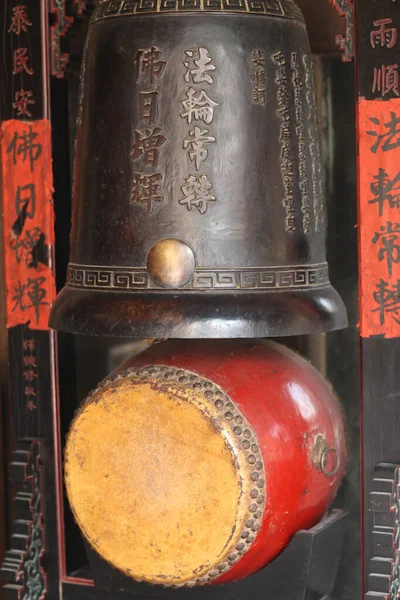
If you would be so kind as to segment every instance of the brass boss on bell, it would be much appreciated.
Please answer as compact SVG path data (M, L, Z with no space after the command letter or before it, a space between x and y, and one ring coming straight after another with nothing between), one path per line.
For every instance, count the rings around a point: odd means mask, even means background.
M325 254L325 217L314 83L308 39L302 13L292 0L105 0L96 7L91 21L83 66L76 155L71 253L67 283L54 304L50 326L62 330L89 334L148 337L257 337L304 334L344 327L347 322L342 301L330 284Z

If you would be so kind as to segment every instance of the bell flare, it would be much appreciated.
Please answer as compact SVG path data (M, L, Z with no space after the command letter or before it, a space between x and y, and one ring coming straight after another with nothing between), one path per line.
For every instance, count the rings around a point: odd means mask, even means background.
M78 290L66 286L58 296L51 312L50 325L54 329L70 333L105 336L145 338L246 338L281 337L325 332L345 328L348 324L346 310L338 293L331 285L323 289L292 292L279 292L275 294L249 293L241 295L222 293L213 295L183 293L171 295L151 294L143 298L139 295L120 292L112 294Z

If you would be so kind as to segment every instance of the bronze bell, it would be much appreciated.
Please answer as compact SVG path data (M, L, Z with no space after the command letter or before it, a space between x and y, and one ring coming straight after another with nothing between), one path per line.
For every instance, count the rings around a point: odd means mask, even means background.
M104 0L96 7L91 21L83 64L76 155L71 256L66 285L54 303L50 323L53 328L87 334L145 337L263 337L307 334L346 327L346 311L339 295L330 284L325 254L325 217L315 92L309 44L302 12L292 0Z

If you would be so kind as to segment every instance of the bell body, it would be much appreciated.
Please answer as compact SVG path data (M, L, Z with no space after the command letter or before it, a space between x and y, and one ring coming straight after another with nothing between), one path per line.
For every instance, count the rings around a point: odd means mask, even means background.
M171 341L154 346L126 364L98 387L84 403L73 421L67 439L65 458L65 474L68 497L76 519L86 539L100 555L116 568L135 579L168 586L200 585L238 580L260 569L280 553L298 530L310 528L321 519L335 495L346 468L347 453L344 421L340 405L327 382L309 363L288 349L273 342Z
M248 0L127 1L104 1L96 8L90 25L82 77L82 93L76 152L73 225L67 285L56 301L51 318L52 327L73 332L143 337L259 337L304 334L346 326L346 313L340 298L330 284L325 254L325 219L316 106L311 58L304 20L293 0Z

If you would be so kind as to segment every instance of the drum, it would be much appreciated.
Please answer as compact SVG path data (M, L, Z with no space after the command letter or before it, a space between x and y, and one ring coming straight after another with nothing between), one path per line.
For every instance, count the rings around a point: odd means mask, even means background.
M68 433L65 454L65 482L72 511L85 539L103 559L133 579L168 586L188 586L223 583L243 578L266 565L280 553L298 530L310 528L321 519L335 495L346 469L346 440L344 419L340 405L330 386L311 364L287 348L270 341L193 341L185 340L157 344L131 360L99 385L78 410Z

